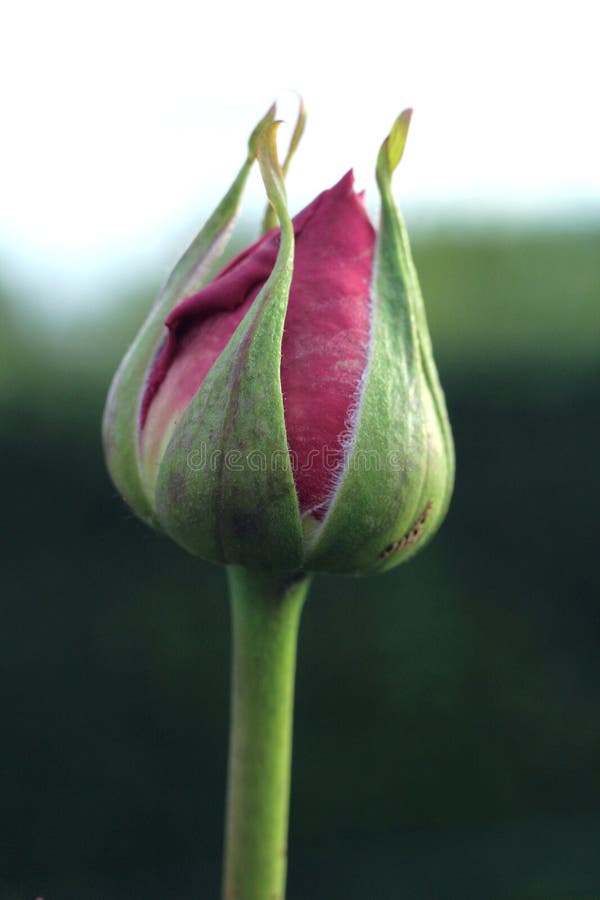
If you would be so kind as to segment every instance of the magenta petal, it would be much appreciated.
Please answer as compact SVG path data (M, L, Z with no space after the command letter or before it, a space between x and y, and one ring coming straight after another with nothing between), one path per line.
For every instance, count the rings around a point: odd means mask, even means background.
M323 514L343 458L344 446L366 361L370 317L369 310L370 285L375 235L361 200L353 191L353 177L350 171L336 186L320 195L320 202L309 222L297 239L292 286L283 337L281 375L288 443L296 469L295 478L301 512L311 511L319 519Z
M336 186L320 195L293 220L296 239L294 271L283 337L281 375L286 428L301 513L310 512L321 518L343 457L344 442L365 364L369 331L369 294L375 235L361 199L354 191L351 171ZM279 233L276 229L237 256L207 287L178 304L165 322L170 332L153 365L141 407L142 455L156 464L165 438L186 409L271 272L277 256Z

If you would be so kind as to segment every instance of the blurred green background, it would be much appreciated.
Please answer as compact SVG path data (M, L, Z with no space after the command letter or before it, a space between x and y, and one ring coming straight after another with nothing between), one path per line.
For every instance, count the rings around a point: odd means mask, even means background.
M449 517L433 544L412 563L378 579L316 579L302 622L298 671L290 848L289 900L386 900L390 898L578 898L600 898L600 719L598 526L597 522L600 359L600 227L579 225L567 229L466 227L419 234L414 247L457 446L457 484ZM4 535L0 682L3 734L0 750L0 899L7 900L201 900L218 897L228 721L229 615L223 571L190 557L146 529L128 512L106 477L98 425L110 379L156 288L149 277L134 296L116 297L108 309L51 327L37 318L15 289L0 291L3 327L0 332Z

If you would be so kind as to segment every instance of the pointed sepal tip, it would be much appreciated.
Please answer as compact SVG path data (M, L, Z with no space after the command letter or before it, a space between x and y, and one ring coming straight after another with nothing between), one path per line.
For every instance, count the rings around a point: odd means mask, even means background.
M382 179L388 182L402 158L406 144L410 124L413 110L407 107L396 119L388 135L383 142L377 160L377 176L379 183Z

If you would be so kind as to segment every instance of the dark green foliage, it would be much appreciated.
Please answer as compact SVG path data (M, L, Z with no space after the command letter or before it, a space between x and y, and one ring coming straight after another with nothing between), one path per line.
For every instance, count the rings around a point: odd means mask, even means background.
M418 241L415 249L457 446L457 485L448 519L430 547L408 565L377 579L316 579L301 626L292 805L290 900L382 900L415 897L527 900L600 896L600 868L595 853L600 835L600 672L598 667L600 571L596 560L600 367L595 319L600 298L598 234ZM183 900L217 896L228 719L229 619L224 575L152 533L124 508L104 471L98 430L105 389L129 334L95 349L95 369L85 369L82 352L51 353L41 335L28 336L14 316L1 413L4 538L0 700L4 723L0 759L0 899L5 900Z

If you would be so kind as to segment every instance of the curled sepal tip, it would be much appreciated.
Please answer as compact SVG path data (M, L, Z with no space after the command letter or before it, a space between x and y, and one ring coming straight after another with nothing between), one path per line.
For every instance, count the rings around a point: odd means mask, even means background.
M303 99L299 96L299 108L294 129L282 167L285 176L288 172L291 161L298 147L306 126L306 108Z
M267 126L273 123L276 113L276 105L274 102L269 108L263 118L258 123L252 132L248 141L248 159L253 161L255 158L256 160L258 143L261 135Z
M378 156L376 169L378 182L388 181L402 158L406 144L413 109L407 108L396 119L389 134L383 142Z
M306 124L306 109L303 99L299 96L299 106L295 124L291 139L283 162L281 165L281 174L283 179L287 175L291 162L300 142L304 132ZM272 206L268 205L263 219L262 228L262 233L265 233L277 225L277 216Z
M257 156L269 203L269 207L280 222L283 228L289 219L284 179L284 173L278 159L276 138L281 121L276 121L264 128L259 138L257 146Z

